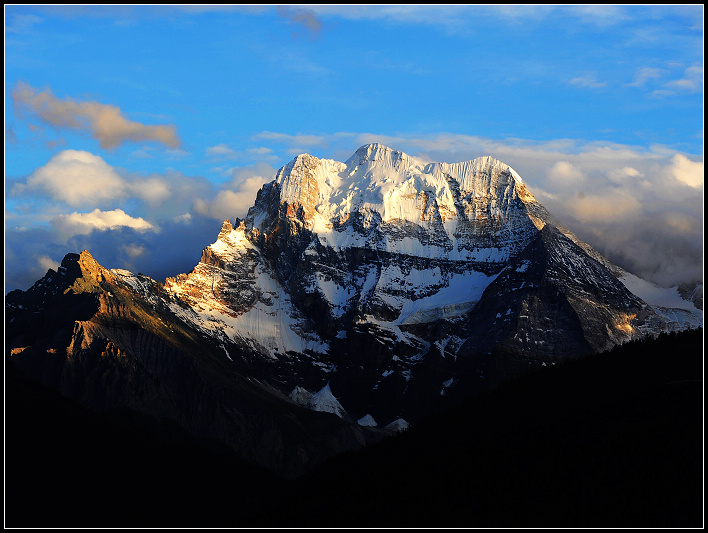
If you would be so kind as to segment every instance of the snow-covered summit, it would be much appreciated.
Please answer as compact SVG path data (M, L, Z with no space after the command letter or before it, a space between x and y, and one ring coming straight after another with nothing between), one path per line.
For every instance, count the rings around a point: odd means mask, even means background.
M280 202L310 204L322 215L340 216L363 207L379 212L385 220L397 217L405 217L408 212L396 207L402 200L423 195L436 201L455 217L457 212L454 207L456 192L476 198L513 196L520 186L524 191L519 191L526 201L533 198L526 190L519 175L508 165L490 156L458 163L429 163L377 143L363 145L344 163L303 154L298 156L278 171L275 180L280 189ZM418 211L425 206L418 204Z
M514 247L527 242L527 238L539 225L538 217L528 216L537 203L516 172L506 164L489 156L459 163L429 163L377 143L363 145L345 162L317 158L308 154L301 154L279 170L273 182L265 186L259 194L263 201L250 210L246 222L248 229L253 228L262 233L269 231L277 205L283 206L277 216L283 215L299 223L337 248L361 245L360 239L368 230L357 235L342 231L345 226L358 222L368 229L379 228L387 236L376 246L400 249L404 234L421 243L426 250L417 246L408 246L406 253L432 255L459 260L486 260L493 255L508 257ZM496 235L494 244L486 237L480 243L478 237ZM515 230L513 236L504 233L509 229Z
M383 166L394 167L399 167L405 165L423 165L422 161L412 157L400 151L394 150L380 143L372 143L361 146L346 162L347 167L355 167L373 163L377 163Z

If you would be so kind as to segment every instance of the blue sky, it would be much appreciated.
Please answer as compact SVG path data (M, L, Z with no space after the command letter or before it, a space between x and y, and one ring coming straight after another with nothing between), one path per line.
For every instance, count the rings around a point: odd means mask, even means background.
M88 249L105 266L143 272L159 279L192 269L204 247L214 241L224 218L244 217L259 187L299 152L343 161L365 142L379 142L426 160L456 162L489 154L513 166L536 196L566 226L618 264L665 286L702 278L703 228L703 6L226 6L5 6L5 289L27 288L68 253Z

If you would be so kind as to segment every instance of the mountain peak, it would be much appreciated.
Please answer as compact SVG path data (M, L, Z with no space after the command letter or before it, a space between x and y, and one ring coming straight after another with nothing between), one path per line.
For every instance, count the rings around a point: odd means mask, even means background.
M342 450L404 426L447 406L529 370L663 331L676 331L702 325L702 314L659 306L632 291L603 261L591 257L579 240L567 239L509 166L489 156L461 163L428 163L375 143L360 147L349 164L302 154L280 170L275 180L263 186L244 223L224 220L217 242L207 247L192 272L158 282L124 270L106 270L86 251L66 255L58 272L51 271L28 291L10 293L6 300L7 352L37 378L100 408L137 408L150 417L168 415L201 438L221 440L254 460L293 471L333 450ZM286 400L287 390L295 403L333 416L305 412ZM642 287L638 277L630 284ZM375 430L371 418L382 424Z
M347 166L359 166L367 162L377 162L388 161L394 165L413 158L402 152L398 151L379 143L369 143L360 147L347 162Z
M516 230L514 252L530 234L528 206L537 203L516 172L508 165L489 155L461 163L428 163L379 143L370 143L362 146L345 162L317 158L308 154L299 155L278 171L273 182L265 186L249 216L249 226L264 234L273 230L273 221L281 217L318 234L332 243L347 242L347 234L335 229L360 219L367 228L380 222L385 233L378 232L379 246L398 249L419 241L424 247L433 242L436 247L435 255L445 254L453 248L458 259L477 260L488 255L487 250L504 250L501 255L508 256L507 243L491 237L490 228L500 226L511 220ZM355 239L364 238L369 232L362 230ZM412 239L403 243L405 234Z
M228 235L230 234L233 229L233 227L229 219L225 219L223 222L222 227L218 236L218 239L223 239Z
M93 285L105 281L114 279L114 275L97 262L88 250L84 250L80 253L67 253L63 259L60 268L77 278L82 278Z
M379 153L391 153L395 151L393 149L380 143L375 142L373 143L368 143L362 146L356 150L355 154L364 155L368 157L372 154Z

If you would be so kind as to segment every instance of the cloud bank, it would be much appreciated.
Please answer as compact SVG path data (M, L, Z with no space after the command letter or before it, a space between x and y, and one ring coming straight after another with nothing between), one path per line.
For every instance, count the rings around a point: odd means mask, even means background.
M199 260L203 248L215 240L222 221L245 216L260 187L274 177L275 169L266 163L227 170L229 180L218 187L201 176L191 176L172 170L159 174L142 175L111 166L101 157L86 151L66 150L58 153L24 179L9 182L7 188L14 207L6 208L5 256L6 260L6 292L17 288L26 289L46 273L48 268L56 268L65 254L88 249L104 266L142 272L159 279L190 271Z
M13 195L33 194L42 194L54 200L75 207L103 205L131 197L135 197L152 205L157 205L170 196L170 186L166 177L133 175L127 178L106 163L104 159L87 151L71 150L64 150L51 158L49 162L33 172L24 183L16 183L12 188Z

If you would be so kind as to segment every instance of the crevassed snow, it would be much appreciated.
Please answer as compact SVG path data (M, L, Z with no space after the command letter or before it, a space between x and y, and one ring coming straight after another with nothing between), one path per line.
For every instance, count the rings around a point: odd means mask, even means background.
M213 333L221 332L235 342L248 344L254 349L271 357L288 352L303 352L307 350L323 353L329 349L329 345L314 335L307 332L307 328L303 326L302 319L290 300L289 296L263 265L258 264L254 273L254 283L261 293L270 298L271 306L258 299L253 307L238 315L212 294L206 291L201 294L199 299L190 304L191 310L186 310L176 303L169 305L173 311L187 321L199 328ZM234 230L227 237L226 241L219 240L210 247L222 258L237 257L243 252L243 246L253 246L250 242L240 239L243 232ZM209 280L202 279L200 283L208 285L219 283L223 272L216 267L209 267ZM179 297L190 289L177 284L172 284L166 288ZM196 271L190 274L196 284L200 282L198 278L206 275ZM228 241L240 244L230 246Z
M690 328L702 327L702 311L695 309L701 313L701 315L677 308L667 308L659 306L652 306L655 312L669 321L669 322L677 324L681 329Z
M312 179L316 182L318 194L315 201L312 228L322 241L336 248L366 245L367 238L355 232L335 231L331 222L336 219L346 219L352 212L379 214L383 222L403 221L415 224L427 230L444 231L454 244L458 215L451 180L458 183L460 192L466 199L487 209L492 217L504 215L519 193L526 199L532 199L517 173L507 165L489 156L466 162L453 164L439 163L431 164L376 143L361 147L345 164L302 154L278 171L275 182L281 187L280 200L290 202L299 201L304 197L311 198ZM388 251L413 255L444 257L451 259L486 261L490 260L507 261L510 250L486 250L476 255L466 248L450 250L434 245L423 246L417 239L391 239L387 237L383 245ZM424 216L433 206L443 219L429 220ZM259 221L254 221L254 226L259 227Z
M257 282L262 291L267 293L272 297L273 305L269 306L260 301L246 312L236 317L224 316L224 323L232 328L240 337L253 340L268 350L271 354L276 351L282 353L290 351L301 352L308 350L323 353L327 351L329 346L318 338L306 335L295 309L291 304L289 296L271 276L261 271Z

